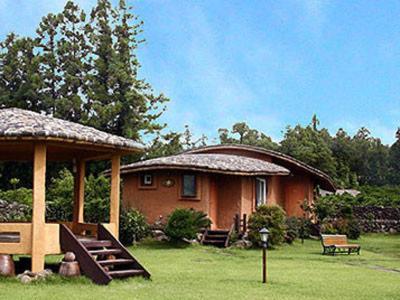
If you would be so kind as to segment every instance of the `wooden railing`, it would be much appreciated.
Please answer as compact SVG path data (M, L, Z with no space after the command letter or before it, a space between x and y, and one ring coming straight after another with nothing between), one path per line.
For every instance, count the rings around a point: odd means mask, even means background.
M132 262L131 267L138 270L143 270L145 279L146 278L150 278L150 274L137 260L121 243L118 239L114 238L116 237L106 229L103 225L99 224L98 227L98 239L101 240L110 240L114 248L120 249L122 253L120 255L121 258L129 259L133 261Z
M32 223L12 223L0 223L0 234L12 235L16 238L11 239L7 241L0 239L0 253L11 254L32 254ZM59 236L59 225L54 223L45 223L45 234L42 238L44 239L45 243L45 254L56 254L60 253Z
M92 256L79 240L75 236L73 232L65 225L61 224L60 227L60 239L62 251L65 252L70 251L75 253L78 262L84 274L91 278L95 283L104 285L109 283L112 279Z
M9 233L18 234L19 238L18 242L0 242L0 253L11 254L31 254L32 241L31 239L32 227L31 223L0 223L0 233Z
M247 232L247 214L243 214L242 218L241 219L239 214L236 214L234 218L234 230L238 235L242 235Z

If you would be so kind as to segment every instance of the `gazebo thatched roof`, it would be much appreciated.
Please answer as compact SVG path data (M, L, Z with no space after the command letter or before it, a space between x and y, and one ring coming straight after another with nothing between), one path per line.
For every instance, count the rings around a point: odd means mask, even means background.
M177 169L227 174L248 176L275 175L287 175L291 172L283 167L272 163L257 159L224 154L181 154L172 156L157 158L126 165L121 168L121 174L124 174L143 171L165 169L177 170Z
M44 115L31 111L15 108L9 108L5 109L0 109L0 140L52 140L70 142L78 142L84 144L91 144L99 146L128 150L136 150L144 148L141 144L132 140L103 132L94 128L71 122Z

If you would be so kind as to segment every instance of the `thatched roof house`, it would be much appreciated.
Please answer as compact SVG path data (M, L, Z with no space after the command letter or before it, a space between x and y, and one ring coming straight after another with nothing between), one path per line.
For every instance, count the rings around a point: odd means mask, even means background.
M213 226L222 229L229 229L236 214L249 215L261 204L277 204L283 207L289 215L302 215L301 203L305 200L313 202L315 188L319 186L327 190L335 191L335 187L331 178L323 172L289 156L276 152L257 147L238 145L215 145L193 150L177 155L153 159L124 166L120 170L124 180L123 193L123 205L141 210L147 217L150 222L156 221L160 216L166 216L177 207L188 207L201 210L207 213L213 221Z
M182 170L235 175L248 176L288 175L289 175L290 171L283 167L266 161L262 161L257 159L223 154L180 154L182 155L177 155L147 160L123 166L121 170L122 174L141 171L161 170Z

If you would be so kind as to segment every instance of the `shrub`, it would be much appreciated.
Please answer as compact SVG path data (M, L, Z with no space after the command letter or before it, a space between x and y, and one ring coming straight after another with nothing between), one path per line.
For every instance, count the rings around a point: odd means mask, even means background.
M165 229L165 234L173 241L178 241L184 239L195 239L198 232L203 229L207 228L211 225L211 221L204 212L198 211L191 209L176 209L169 217Z
M85 211L84 213L86 222L98 223L103 222L109 222L110 206L110 180L103 175L97 176L89 175L85 182Z
M150 233L149 226L146 222L144 215L138 211L133 209L128 209L126 210L122 210L120 216L119 237L121 242L125 245L131 245L135 242L140 240L144 238Z
M253 245L260 245L260 239L259 232L264 226L270 231L268 244L270 248L271 247L279 245L283 242L285 234L285 213L280 206L270 205L262 205L257 207L256 211L250 216L248 224L249 232L249 238Z
M74 182L74 178L71 172L67 169L64 169L59 172L58 177L52 179L49 188L47 192L46 206L46 216L47 220L52 221L68 221L72 220L73 202L74 196L73 192Z
M31 189L23 188L19 188L17 189L8 190L4 191L0 191L0 199L9 202L9 203L14 202L30 206L32 205L32 191Z
M72 173L68 169L64 169L59 172L58 177L52 179L47 194L46 202L47 206L46 216L48 220L55 221L69 221L72 219L73 203L74 178ZM85 191L84 214L85 222L97 223L109 221L110 185L109 179L102 175L97 177L90 175L85 179Z
M361 233L361 229L360 224L354 219L350 219L347 225L347 230L346 230L348 238L353 239L357 239L360 237Z
M338 231L335 227L333 223L329 221L324 221L326 222L322 223L320 230L321 230L321 233L328 234L337 234L338 232Z
M301 228L300 220L296 217L290 217L286 219L286 228L285 241L290 244L293 243L294 240L300 236L300 226Z
M354 219L338 218L333 220L329 219L325 220L321 227L321 233L330 234L342 234L347 235L348 238L353 239L358 239L361 234L361 231L359 223Z

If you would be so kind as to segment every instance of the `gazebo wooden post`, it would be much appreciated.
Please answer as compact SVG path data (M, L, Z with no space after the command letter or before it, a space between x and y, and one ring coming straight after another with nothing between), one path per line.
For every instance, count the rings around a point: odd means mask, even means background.
M45 190L46 168L46 145L42 143L37 143L34 147L33 179L33 191L32 214L32 233L31 237L32 241L32 247L31 251L32 261L31 266L32 272L38 272L44 270L45 258L45 238L46 234L45 229Z
M86 165L86 161L84 160L78 160L76 164L76 172L74 180L74 197L73 220L73 228L76 224L80 223L84 223L84 193L85 179Z
M120 202L120 161L121 155L113 155L111 160L112 164L111 169L111 181L110 204L110 223L114 224L114 236L118 239L119 231L119 224Z

